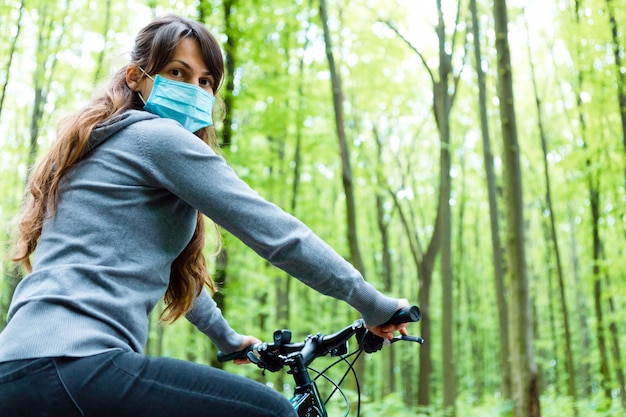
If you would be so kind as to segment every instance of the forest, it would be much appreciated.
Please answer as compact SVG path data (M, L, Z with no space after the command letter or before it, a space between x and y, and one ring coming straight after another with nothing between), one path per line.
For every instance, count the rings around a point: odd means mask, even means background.
M30 169L54 140L58 119L81 108L115 71L127 64L135 33L154 17L171 12L202 21L222 43L227 73L219 94L224 105L216 127L225 157L240 176L264 197L296 216L361 271L368 281L390 296L406 298L422 309L422 321L409 326L410 333L425 338L424 345L398 343L360 359L356 368L362 393L361 416L626 416L626 238L626 0L123 0L6 0L0 6L0 252L3 260L0 281L0 330L4 327L11 295L25 272L10 261L9 252ZM268 341L275 329L290 328L298 341L309 334L334 332L359 317L347 304L317 293L266 262L239 241L222 230L222 250L217 254L217 232L206 222L211 240L205 248L210 269L221 289L214 296L233 329ZM147 354L180 358L220 367L262 381L290 395L290 376L217 361L215 347L184 318L168 326L159 322L160 306L152 314ZM348 380L344 388L352 401L355 383ZM341 404L330 415L343 415Z

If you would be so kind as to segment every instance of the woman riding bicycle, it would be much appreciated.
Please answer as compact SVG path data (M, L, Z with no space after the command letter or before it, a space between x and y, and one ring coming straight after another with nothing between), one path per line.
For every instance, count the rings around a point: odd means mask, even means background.
M202 253L204 242L203 214L238 238L264 258L321 293L346 301L360 313L371 331L389 339L395 330L406 334L405 325L379 326L409 302L387 297L368 284L356 270L301 222L259 196L238 177L219 154L212 120L214 99L223 80L224 66L219 44L203 25L181 17L167 16L154 20L138 33L129 64L118 70L105 91L59 125L57 140L33 171L28 184L28 197L20 217L18 238L13 258L30 272L18 285L10 307L5 330L0 335L0 416L248 416L294 416L293 408L282 395L259 383L211 367L179 360L143 356L143 348L148 338L148 316L159 300L165 299L164 321L172 321L184 315L223 352L239 351L258 339L238 334L229 326L204 285L214 290Z

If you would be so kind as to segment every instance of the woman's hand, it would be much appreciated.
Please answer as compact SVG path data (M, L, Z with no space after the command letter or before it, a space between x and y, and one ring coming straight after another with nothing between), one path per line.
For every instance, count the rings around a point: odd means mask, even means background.
M406 328L409 323L403 323L401 324L391 324L376 326L365 326L369 331L380 337L391 340L394 336L394 332L398 332L402 335L408 335ZM405 307L409 307L410 305L407 299L398 299L398 310Z
M261 343L261 340L260 340L253 336L245 335L242 344L238 350L239 351L243 350L249 346L257 343ZM246 364L250 363L249 359L236 359L232 362L238 365Z

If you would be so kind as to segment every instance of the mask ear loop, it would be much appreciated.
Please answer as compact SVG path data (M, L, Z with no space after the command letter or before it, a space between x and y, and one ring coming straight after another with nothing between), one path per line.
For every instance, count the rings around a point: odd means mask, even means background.
M137 66L140 70L140 71L154 82L155 81L153 77L148 74L141 66ZM144 105L144 106L146 105L146 101L145 100L139 91L137 93Z

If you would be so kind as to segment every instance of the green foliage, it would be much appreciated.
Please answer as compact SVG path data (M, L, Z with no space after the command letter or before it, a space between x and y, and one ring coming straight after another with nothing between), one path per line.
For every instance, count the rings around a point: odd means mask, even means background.
M361 415L365 417L386 416L391 417L426 416L429 414L414 413L416 412L405 407L402 398L397 394L391 394L382 398L382 401L374 403L368 403L363 406Z
M605 1L584 1L577 15L572 2L516 2L510 6L512 56L524 185L528 260L535 335L535 354L541 374L543 416L573 416L573 401L567 397L563 327L557 288L554 247L546 235L547 216L554 214L561 249L578 377L578 414L589 416L623 416L616 370L625 366L610 355L610 386L616 396L607 401L600 389L594 286L600 276L606 338L610 339L609 325L614 323L621 352L626 344L626 251L625 158L617 97L620 68L615 65ZM328 1L335 53L343 80L345 119L356 191L360 247L365 259L367 280L382 289L382 246L374 196L380 196L390 241L392 264L391 294L417 301L420 285L401 216L389 193L394 193L412 223L422 251L432 234L438 199L439 146L431 77L437 78L438 48L433 28L437 19L433 3L410 0ZM342 255L348 257L343 189L330 82L317 3L301 0L239 0L232 13L237 39L234 100L233 144L226 157L242 178L265 197L298 216ZM104 27L105 1L27 2L20 21L19 0L0 4L0 71L0 84L8 84L0 112L0 254L6 259L12 220L19 208L29 167L36 87L44 90L42 115L36 119L38 154L52 143L58 118L86 104L95 87L126 63L133 36L154 15L169 12L198 17L197 3L165 0L112 2L110 28ZM513 407L501 396L497 313L475 73L468 54L451 116L453 249L455 313L454 346L458 388L457 416L511 416ZM355 312L343 303L316 293L293 279L289 286L286 318L280 316L285 274L263 261L243 244L226 235L225 246L229 253L228 279L223 288L226 316L236 330L269 340L275 327L289 326L298 340L313 332L331 332L355 319ZM363 416L442 416L441 285L436 264L432 292L433 308L423 317L433 325L433 373L429 382L433 400L429 409L418 409L416 402L419 347L395 345L395 370L389 372L386 352L366 359ZM163 328L157 324L158 311L152 316L150 351L210 364L215 348L184 320ZM502 170L495 69L494 35L489 2L479 1L482 38L468 40L468 48L480 41L487 78L488 112L498 179ZM224 42L224 1L199 1L208 27ZM543 159L537 126L540 117L545 124L554 213L546 211ZM591 185L599 192L598 232L603 251L601 259L593 260ZM261 374L255 367L226 364L225 369L280 387L289 377ZM5 263L0 284L0 315L5 318L10 290L11 264ZM626 8L616 8L620 47L626 46ZM538 112L531 86L530 59L537 69L540 105ZM444 2L447 26L454 28L455 2ZM396 393L385 394L391 377L396 383ZM9 55L14 41L16 48L9 68ZM420 324L411 326L411 333L420 334ZM455 55L454 67L462 65L460 55ZM465 31L464 12L458 28ZM214 252L213 241L206 254Z

